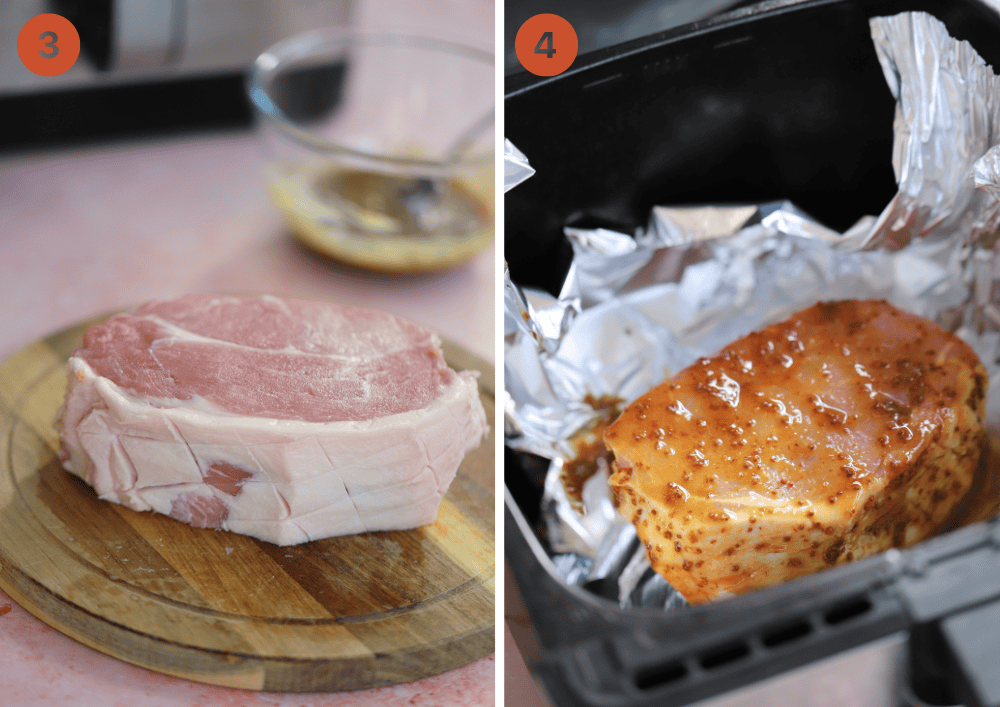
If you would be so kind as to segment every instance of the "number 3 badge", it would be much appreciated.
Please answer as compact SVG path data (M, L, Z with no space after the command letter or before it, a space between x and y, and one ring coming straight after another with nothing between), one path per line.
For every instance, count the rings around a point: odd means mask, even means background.
M80 48L80 38L74 25L62 16L54 14L40 14L29 19L20 30L17 40L17 49L18 55L25 67L37 75L46 76L56 76L65 72L73 66L79 56Z
M521 25L515 38L515 50L517 58L525 69L538 76L554 76L567 70L572 64L578 54L578 38L571 24L562 17L552 14L540 14L532 17Z

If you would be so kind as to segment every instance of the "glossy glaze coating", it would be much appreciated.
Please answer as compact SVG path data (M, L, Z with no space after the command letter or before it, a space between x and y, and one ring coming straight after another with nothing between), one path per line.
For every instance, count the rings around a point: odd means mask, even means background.
M703 358L634 402L605 433L605 442L617 457L611 482L623 514L635 523L655 569L695 603L758 588L887 549L913 544L935 532L969 488L982 450L986 373L971 348L932 322L876 300L821 303L733 343L711 358Z

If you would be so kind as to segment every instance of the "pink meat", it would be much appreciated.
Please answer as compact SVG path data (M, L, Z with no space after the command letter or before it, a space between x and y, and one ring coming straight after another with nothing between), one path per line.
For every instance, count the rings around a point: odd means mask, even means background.
M196 526L224 528L283 545L362 531L408 528L430 523L465 454L479 443L487 428L473 372L454 373L444 361L438 337L410 322L383 312L294 299L192 295L169 301L154 302L90 328L69 363L67 400L57 420L63 447L59 454L66 468L92 485L101 497L141 510L155 510Z
M318 422L361 420L407 412L427 406L456 377L441 357L437 342L432 334L403 319L370 310L333 308L326 304L273 298L205 301L205 296L188 296L177 300L147 304L130 315L121 315L88 330L76 355L88 363L97 375L110 379L134 395L187 400L197 396L224 410L237 414Z

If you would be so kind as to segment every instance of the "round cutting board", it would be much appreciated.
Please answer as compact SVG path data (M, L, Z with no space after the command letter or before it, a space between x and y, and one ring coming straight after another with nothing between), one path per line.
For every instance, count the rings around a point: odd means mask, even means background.
M377 687L415 680L470 663L494 651L494 433L465 459L441 506L435 523L409 531L374 532L283 547L234 533L190 527L163 515L138 512L97 498L88 486L62 468L55 453L60 442L52 422L65 393L66 360L79 343L88 322L45 338L8 357L0 367L0 586L25 609L60 632L113 657L163 673L222 686L285 692L338 691ZM480 395L489 420L494 420L493 367L447 341L444 355L452 368L480 370Z

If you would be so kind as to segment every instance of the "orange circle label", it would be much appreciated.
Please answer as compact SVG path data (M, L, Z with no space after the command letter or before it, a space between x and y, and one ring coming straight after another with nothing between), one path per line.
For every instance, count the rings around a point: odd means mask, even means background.
M562 73L571 66L578 53L578 37L571 24L560 16L553 14L540 14L532 17L522 24L515 37L515 50L517 58L525 69L538 76L552 76Z
M77 30L69 20L57 14L40 14L27 21L18 33L17 44L18 56L27 69L38 75L45 76L57 76L71 68L77 60L80 50L80 40Z

